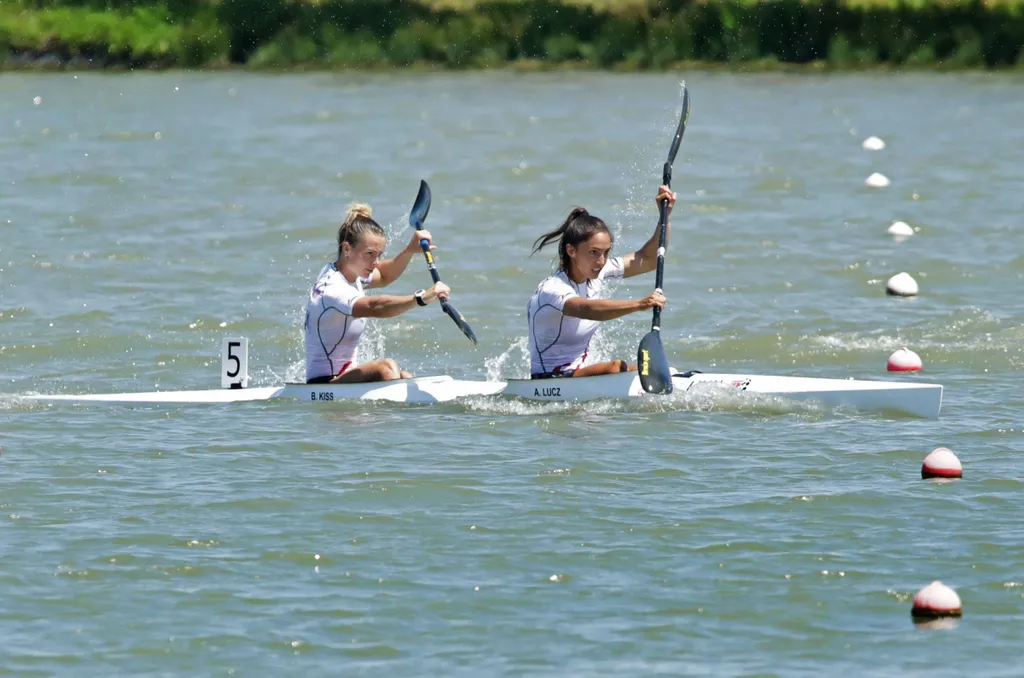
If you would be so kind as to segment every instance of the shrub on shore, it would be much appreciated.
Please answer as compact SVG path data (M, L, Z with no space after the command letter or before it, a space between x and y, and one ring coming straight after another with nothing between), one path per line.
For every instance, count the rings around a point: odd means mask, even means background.
M18 64L46 60L60 64L91 63L101 66L201 67L240 64L253 68L323 67L328 68L403 67L424 64L452 68L492 67L516 63L558 67L661 69L682 63L776 66L813 63L836 68L888 66L967 68L1024 65L1024 0L1002 2L927 0L529 0L428 1L386 0L22 0L0 6L0 58L10 54Z

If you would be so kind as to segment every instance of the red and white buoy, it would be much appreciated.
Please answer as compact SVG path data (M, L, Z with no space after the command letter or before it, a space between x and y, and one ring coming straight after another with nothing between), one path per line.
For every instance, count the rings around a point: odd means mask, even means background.
M891 372L895 372L918 371L922 369L922 363L921 358L913 351L902 347L890 355L887 364L887 370Z
M950 449L943 447L938 447L926 456L923 462L922 469L922 478L926 479L937 478L962 478L962 464L956 455Z
M962 606L960 597L953 589L939 581L933 581L932 583L918 591L914 597L911 612L912 616L919 619L932 619L944 617L962 617Z

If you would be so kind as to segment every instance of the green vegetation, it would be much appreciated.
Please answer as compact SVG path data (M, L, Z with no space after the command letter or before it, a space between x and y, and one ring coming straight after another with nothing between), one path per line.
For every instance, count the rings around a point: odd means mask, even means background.
M686 62L760 68L805 65L842 68L893 67L985 68L1024 65L1024 0L995 2L931 0L569 0L95 0L4 0L0 5L0 58L7 66L214 67L241 64L253 68L369 68L419 65L470 68L516 65L637 69L662 69Z

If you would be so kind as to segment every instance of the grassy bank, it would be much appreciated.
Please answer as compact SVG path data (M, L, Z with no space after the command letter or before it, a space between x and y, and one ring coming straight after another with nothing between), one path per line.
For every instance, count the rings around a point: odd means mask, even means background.
M771 0L763 3L744 0L193 0L7 0L0 5L0 55L6 66L215 67L236 64L254 68L365 68L425 65L459 68L497 67L512 64L658 70L689 62L765 67L808 64L857 69L874 66L964 68L1024 66L1024 0L1000 1Z

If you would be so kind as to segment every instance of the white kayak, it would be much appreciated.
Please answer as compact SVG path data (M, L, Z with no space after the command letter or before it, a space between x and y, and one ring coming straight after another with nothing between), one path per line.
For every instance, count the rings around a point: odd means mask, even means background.
M902 381L879 381L740 374L690 373L673 375L673 395L652 395L644 393L636 372L591 377L497 381L461 380L444 375L364 384L289 384L267 387L101 394L23 396L32 400L83 403L136 404L212 404L286 399L318 405L351 400L372 400L402 403L440 403L475 396L510 396L539 401L584 401L605 399L677 397L681 393L713 392L719 389L736 396L743 393L817 402L828 407L847 407L852 409L899 412L927 418L938 418L943 394L942 385Z

